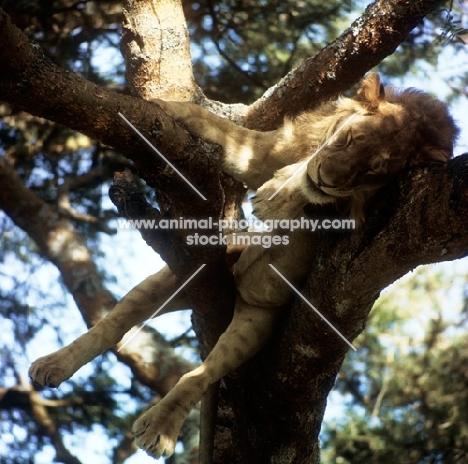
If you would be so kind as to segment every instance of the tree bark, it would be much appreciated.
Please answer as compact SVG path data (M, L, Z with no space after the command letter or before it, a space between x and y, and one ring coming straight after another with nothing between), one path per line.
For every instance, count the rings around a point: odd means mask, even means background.
M468 254L468 154L454 159L446 165L429 165L402 176L397 183L383 189L369 206L365 228L350 234L321 233L315 238L319 242L304 295L334 324L350 342L364 329L369 312L382 289L418 265L462 258ZM237 393L229 396L234 404L235 418L232 422L232 447L236 454L225 461L231 463L252 462L266 463L270 462L319 463L318 436L328 395L348 348L344 343L305 303L298 299L286 319L284 328L270 347L237 372L226 379L229 390Z
M221 188L218 157L220 152L214 148L207 150L206 144L194 139L155 105L137 98L115 93L59 68L45 58L39 49L29 44L24 36L11 22L8 16L0 8L0 40L4 45L0 50L0 63L6 65L0 79L0 98L31 113L68 126L108 145L115 147L135 163L138 173L150 186L158 189L159 201L170 204L172 217L219 218L224 206L224 196ZM203 263L207 264L204 275L211 283L194 292L194 302L202 312L213 313L210 295L224 307L224 299L218 300L231 280L224 258L224 248L190 247L186 245L185 231L178 230L167 236L168 241L159 241L157 250L177 275L185 280ZM193 184L203 191L207 201L203 201L191 188L137 137L118 115L119 111L129 118L143 134L147 135L155 144ZM196 288L196 279L186 289ZM55 83L51 92L50 82Z
M192 70L190 54L190 44L187 28L181 3L177 0L161 0L157 2L136 0L126 0L124 4L123 17L123 30L121 48L125 57L132 57L127 61L126 72L126 81L132 95L137 95L146 100L156 97L166 100L176 100L185 101L194 99L198 93ZM170 60L165 59L170 55Z
M369 310L383 287L419 264L454 259L465 256L468 250L467 157L462 156L443 166L431 166L402 176L399 182L381 191L369 207L366 228L351 234L318 234L314 239L318 244L305 294L350 341L364 329ZM162 113L156 105L123 95L118 95L55 67L12 26L5 14L0 11L0 59L4 72L0 78L0 98L36 115L52 119L117 148L136 163L140 174L152 186L158 188L163 201L171 203L173 217L219 217L222 213L222 194L216 164L194 140ZM226 379L221 400L225 421L222 425L225 438L215 453L215 463L319 463L318 435L327 397L348 347L304 304L297 301L290 311L285 313L285 324L270 345L255 358ZM379 1L370 6L362 18L336 42L314 58L305 62L263 98L251 107L246 123L251 128L272 128L280 124L283 115L309 108L349 87L367 70L393 51L425 14L441 3L437 1ZM209 277L197 280L189 291L196 307L206 314L226 310L232 284L224 260L224 250L194 250L184 246L184 237L177 233L169 236L169 246L154 245L180 277L185 276L200 262L211 262ZM184 167L194 181L204 186L208 202L200 202L190 190L184 190L138 142L115 114L122 112L155 140L169 158ZM215 329L206 319L199 325L209 333ZM50 92L50 82L54 82L54 92Z
M275 86L267 91L262 98L250 106L245 122L246 127L259 130L271 130L279 126L286 115L294 115L316 107L323 101L335 99L359 81L365 73L378 64L385 58L394 53L396 49L406 38L414 27L421 23L424 17L445 3L443 0L422 0L418 1L396 0L377 0L368 6L363 14L335 40L324 48L319 54L304 61L287 75Z

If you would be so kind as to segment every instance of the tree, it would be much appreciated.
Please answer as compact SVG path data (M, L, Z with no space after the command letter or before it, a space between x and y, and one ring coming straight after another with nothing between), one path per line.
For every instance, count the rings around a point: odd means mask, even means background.
M456 280L466 289L466 277L460 266L454 265L449 269L432 272L425 265L392 286L392 290L385 293L371 311L369 329L361 334L358 352L353 352L345 361L335 387L346 396L346 416L336 423L326 425L322 462L334 462L337 455L342 463L392 461L465 463L468 449L465 441L467 422L464 412L466 401L466 377L460 370L464 369L466 353L464 341L465 322L463 294L453 295L454 286L459 289ZM405 301L403 306L397 301Z
M2 10L0 58L4 72L0 77L0 99L29 114L59 123L113 148L134 163L108 155L106 146L98 145L87 170L61 184L57 204L32 182L34 171L27 171L28 153L21 153L9 127L4 128L9 150L0 165L3 189L0 193L1 208L35 243L43 257L55 264L89 326L116 303L107 289L76 223L87 233L106 228L104 220L95 220L101 212L93 209L92 190L83 196L79 188L107 179L112 171L129 165L157 194L157 209L149 204L141 190L125 178L117 176L112 195L121 213L129 217L217 217L238 209L243 188L218 173L217 149L194 139L153 104L136 97L193 99L254 129L265 130L278 126L286 114L296 114L344 91L396 49L424 17L443 3L435 1L401 2L376 1L351 27L313 58L307 58L270 91L248 107L210 104L196 85L189 59L189 44L180 5L162 1L156 8L145 2L126 2L124 11L122 46L126 61L127 94L115 92L100 75L88 81L65 68L77 58L71 54L57 66L35 45L31 45ZM317 235L318 247L305 293L320 308L336 308L326 313L351 340L363 329L368 314L381 289L418 264L458 258L467 253L465 157L457 158L445 167L429 166L424 173L412 171L374 198L365 228L353 235ZM286 314L284 326L273 342L259 356L224 381L221 392L214 462L318 462L318 435L327 396L347 351L339 341L330 337L308 307L297 301ZM223 248L197 248L186 246L184 231L142 231L143 239L158 252L182 281L202 263L208 264L202 276L186 288L194 309L194 326L205 354L229 320L233 297L233 285ZM168 392L175 377L188 367L185 362L170 362L170 374L161 379L158 364L146 365L137 351L116 351L119 360L130 366L136 378L161 394ZM119 111L139 126L195 185L202 185L208 201L203 202L155 157L149 156L147 150L117 115ZM73 462L60 442L60 435L43 408L36 420L51 439L60 458ZM81 40L78 17L84 11L77 9L75 17L61 16L65 33L57 43L65 49L71 40ZM41 142L51 153L58 144L53 125L46 123L30 138ZM112 6L89 3L96 11L96 20L111 24ZM52 173L63 175L62 149L46 161ZM44 9L38 17L49 35L56 31ZM31 391L26 400L33 411L42 404ZM71 206L74 199L88 204L86 215ZM163 343L149 328L146 333L159 346ZM50 47L47 54L52 57L58 48ZM217 17L211 7L212 21ZM99 158L105 161L97 168Z

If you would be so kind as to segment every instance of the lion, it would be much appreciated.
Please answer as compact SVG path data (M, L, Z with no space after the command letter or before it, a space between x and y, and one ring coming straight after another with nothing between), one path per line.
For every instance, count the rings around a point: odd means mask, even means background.
M382 86L378 74L370 73L364 79L354 99L344 98L324 104L317 109L286 120L283 126L276 131L262 132L248 130L191 103L156 101L167 114L182 124L192 133L223 148L222 170L257 191L254 202L254 211L260 219L295 218L304 215L303 209L308 203L321 204L347 201L351 217L362 223L367 199L406 169L428 161L447 162L451 157L458 130L445 105L426 94L412 89L400 91ZM170 393L141 416L134 424L133 431L136 443L154 457L171 455L174 451L180 428L189 411L197 404L208 387L254 356L264 345L274 330L282 309L295 297L289 286L278 278L268 264L274 264L292 284L300 287L309 272L309 264L313 251L311 235L305 230L291 236L289 246L275 247L247 246L233 268L237 291L234 314L232 321L202 365L182 377ZM78 369L115 344L135 325L147 319L178 289L180 282L169 268L165 267L136 286L116 305L109 315L68 346L35 361L30 367L29 374L33 381L42 386L57 387ZM161 314L189 307L182 292L167 304Z

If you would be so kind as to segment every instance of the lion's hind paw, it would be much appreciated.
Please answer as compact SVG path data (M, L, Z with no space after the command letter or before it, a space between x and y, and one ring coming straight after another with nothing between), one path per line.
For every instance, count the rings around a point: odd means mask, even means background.
M157 458L162 456L166 457L170 456L174 453L181 425L178 420L177 423L171 421L171 418L159 413L158 404L149 410L139 419L134 424L133 429L133 433L137 446L145 450L151 456Z

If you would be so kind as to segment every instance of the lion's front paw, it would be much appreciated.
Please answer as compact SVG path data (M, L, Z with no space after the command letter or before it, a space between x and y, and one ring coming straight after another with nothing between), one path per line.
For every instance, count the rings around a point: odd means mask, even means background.
M69 378L73 375L74 371L70 363L63 359L63 357L58 353L54 353L52 354L38 359L29 367L29 376L34 383L40 386L45 386L54 388L58 387L61 383Z
M285 167L277 171L273 178L264 183L257 191L256 196L252 199L254 215L263 220L268 219L290 219L295 218L302 214L303 207L309 202L303 192L303 184L308 181L304 163L297 163Z
M279 190L278 189L282 184L275 179L271 179L258 189L256 195L252 200L253 208L253 212L255 216L262 220L269 219L290 219L295 218L302 214L303 208L307 202L300 190L295 189L294 186L286 185Z
M169 415L160 402L150 409L140 418L134 423L133 432L137 446L143 449L150 455L156 458L163 456L171 456L174 452L180 429L186 414L175 414L173 409Z

